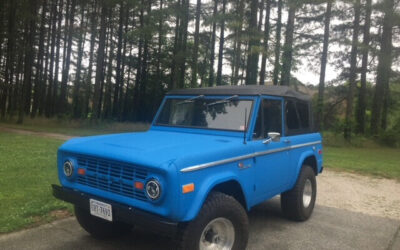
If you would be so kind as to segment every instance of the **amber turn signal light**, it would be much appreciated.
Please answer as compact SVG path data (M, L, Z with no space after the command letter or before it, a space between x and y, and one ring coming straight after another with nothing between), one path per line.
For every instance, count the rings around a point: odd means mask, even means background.
M85 169L79 168L78 170L78 174L81 175L85 175L86 172Z
M144 184L142 182L138 182L138 181L134 183L135 188L138 189L143 190L144 188Z
M182 192L183 194L191 192L195 191L194 190L194 183L190 183L190 184L183 185L182 188Z

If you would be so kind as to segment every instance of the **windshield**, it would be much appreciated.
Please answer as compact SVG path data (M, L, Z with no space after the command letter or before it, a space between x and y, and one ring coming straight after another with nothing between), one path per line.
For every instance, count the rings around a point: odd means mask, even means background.
M253 101L249 100L239 99L238 96L233 96L226 98L206 98L203 96L198 96L186 99L184 98L168 98L165 102L155 124L158 125L191 127L213 129L219 129L239 131L245 131L245 118L248 125Z

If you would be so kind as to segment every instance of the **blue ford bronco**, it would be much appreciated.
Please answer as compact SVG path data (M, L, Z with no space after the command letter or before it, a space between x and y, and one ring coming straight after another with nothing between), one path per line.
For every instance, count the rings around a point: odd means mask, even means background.
M248 241L248 220L247 213L252 207L280 194L282 212L289 218L298 221L307 220L313 212L316 196L316 176L322 172L322 152L321 135L313 129L310 97L284 86L223 86L221 87L173 90L167 94L148 131L78 138L69 140L60 147L58 153L58 174L61 186L53 185L53 193L55 197L74 204L76 217L81 226L94 237L101 238L111 237L129 233L134 224L175 237L178 249L245 249Z

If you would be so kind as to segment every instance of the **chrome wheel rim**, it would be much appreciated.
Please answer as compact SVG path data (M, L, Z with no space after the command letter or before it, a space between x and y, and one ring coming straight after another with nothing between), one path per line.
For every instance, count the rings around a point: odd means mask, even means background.
M312 199L312 192L313 192L312 188L312 184L310 180L308 179L307 179L304 186L303 193L303 205L305 208L309 207L310 204Z
M199 246L199 250L228 250L232 249L234 242L235 238L235 234L234 227L231 221L225 218L219 217L209 222L202 232L200 239Z

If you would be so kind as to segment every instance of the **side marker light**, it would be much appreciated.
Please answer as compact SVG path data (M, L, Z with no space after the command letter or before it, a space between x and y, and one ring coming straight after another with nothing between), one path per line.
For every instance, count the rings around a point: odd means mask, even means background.
M195 187L194 184L195 183L192 183L184 185L182 187L182 192L183 194L191 192L193 192Z

